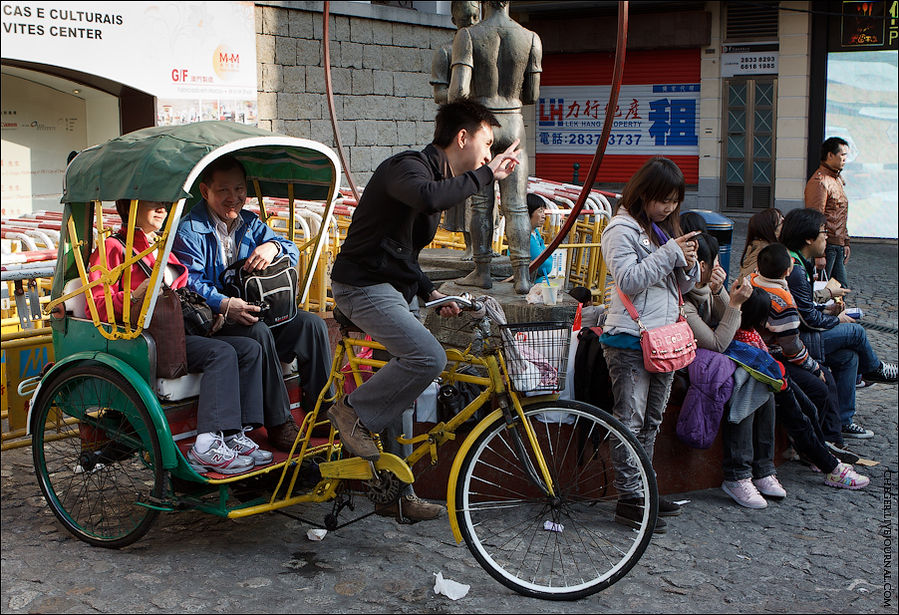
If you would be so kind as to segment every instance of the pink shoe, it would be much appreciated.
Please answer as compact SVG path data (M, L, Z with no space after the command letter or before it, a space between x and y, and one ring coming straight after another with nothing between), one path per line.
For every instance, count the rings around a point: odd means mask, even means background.
M858 474L854 469L852 465L844 463L839 463L835 469L825 477L825 484L829 486L854 490L862 489L868 485L870 481L868 477Z
M759 479L753 479L753 483L761 494L766 497L779 500L785 498L787 494L785 490L778 480L775 474L770 475Z
M736 481L724 481L721 488L726 493L736 502L742 506L753 509L763 509L767 507L767 502L762 496L749 478Z

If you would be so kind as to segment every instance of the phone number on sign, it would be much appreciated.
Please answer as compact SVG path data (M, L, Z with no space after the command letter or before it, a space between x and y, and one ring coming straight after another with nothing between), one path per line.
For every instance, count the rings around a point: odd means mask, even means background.
M639 145L640 140L643 135L638 133L634 134L616 133L612 133L609 137L608 145L613 146L617 145L634 146ZM598 144L601 139L601 134L570 133L568 136L568 145L589 145Z

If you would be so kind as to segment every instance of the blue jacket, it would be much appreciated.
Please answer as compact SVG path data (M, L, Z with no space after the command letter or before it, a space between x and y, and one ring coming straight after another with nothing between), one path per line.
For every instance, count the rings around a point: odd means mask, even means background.
M201 200L180 223L172 250L177 257L188 269L188 278L187 287L204 297L214 311L219 312L221 303L227 296L221 292L220 276L226 268L222 258L214 223L205 200ZM269 227L262 222L254 212L241 210L240 215L244 223L237 232L238 260L247 258L258 245L269 242L274 242L279 246L280 254L287 254L292 265L297 265L299 258L299 251L291 241L279 236Z
M530 236L530 247L529 251L531 260L537 258L546 248L545 243L538 229L534 229ZM535 282L543 281L552 271L552 258L551 256L535 271Z

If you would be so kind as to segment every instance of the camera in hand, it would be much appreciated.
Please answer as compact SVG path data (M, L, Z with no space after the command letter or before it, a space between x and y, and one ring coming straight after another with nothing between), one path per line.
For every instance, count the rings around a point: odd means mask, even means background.
M256 316L261 320L265 320L266 317L271 307L268 301L262 300L256 301L248 301L247 304L259 307L260 311L254 314Z

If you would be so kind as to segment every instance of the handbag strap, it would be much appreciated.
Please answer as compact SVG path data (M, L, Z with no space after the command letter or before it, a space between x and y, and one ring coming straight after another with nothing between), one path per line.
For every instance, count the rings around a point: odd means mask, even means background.
M639 317L639 314L630 300L620 289L616 283L616 290L626 309L631 317L637 324L641 331L645 331L646 327L642 323ZM676 279L675 280L675 284L678 294L678 300L679 320L685 319L683 309L684 303L683 298Z
M138 265L149 280L152 276L152 271L142 258L137 261ZM119 233L115 233L110 236L122 244L124 249L126 245L125 240L124 240ZM164 288L170 288L163 278L162 284ZM137 250L132 247L133 254L137 254Z

